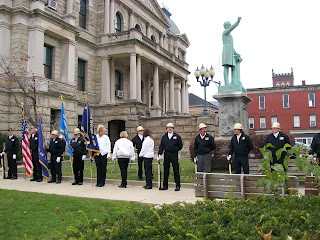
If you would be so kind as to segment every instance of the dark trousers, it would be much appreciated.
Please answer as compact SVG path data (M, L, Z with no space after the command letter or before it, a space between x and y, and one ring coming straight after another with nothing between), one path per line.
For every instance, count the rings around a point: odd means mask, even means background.
M106 154L103 156L100 154L96 156L95 159L97 171L97 185L101 185L104 186L105 184L106 175L107 165L107 154Z
M36 151L32 151L32 152L31 156L32 154L33 171L33 179L40 179L44 178L42 176L42 167L40 161L39 163L39 159L38 152Z
M62 180L62 175L61 164L61 160L58 164L56 161L56 158L58 157L54 156L51 158L50 169L51 169L52 181L56 181L56 175L58 178L57 180L60 181Z
M141 178L142 178L143 174L143 159L145 158L141 157L138 157L138 177Z
M275 164L275 163L280 164L282 165L285 172L287 171L287 170L284 165L284 159L282 158L279 159L273 158L273 160L270 164L271 166ZM274 171L272 168L271 171Z
M242 166L244 174L249 174L249 169L248 156L235 156L235 173L237 174L241 174L241 166Z
M80 183L78 182L83 182L83 175L84 165L84 161L82 160L82 156L75 156L73 160L73 170L75 182Z
M146 186L148 186L152 187L152 164L153 158L144 158L143 161L144 161L144 165L146 180Z
M8 164L8 179L9 177L12 178L17 178L17 168L16 159L14 159L12 158L13 154L7 154Z
M127 186L127 171L129 162L129 158L118 158L118 163L120 168L122 180L121 185L123 186Z
M176 186L180 187L180 180L179 165L178 156L178 152L165 152L164 155L164 176L163 187L169 188L168 187L168 181L170 166L170 162L172 165L174 174L174 178L176 185Z

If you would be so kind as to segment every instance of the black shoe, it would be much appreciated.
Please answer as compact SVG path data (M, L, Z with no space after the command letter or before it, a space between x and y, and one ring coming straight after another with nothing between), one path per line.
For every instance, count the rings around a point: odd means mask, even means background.
M83 182L79 182L78 185L83 185Z
M126 188L126 186L124 185L120 185L117 187L122 188Z
M37 182L42 182L44 180L42 179L38 179Z
M75 182L72 183L72 185L77 185L79 183L75 181Z
M180 186L176 186L175 191L180 191Z
M33 178L31 179L29 180L31 181L37 181L37 179Z
M159 190L168 190L168 188L166 187L163 187L159 188Z
M152 186L144 186L145 189L152 189Z
M18 178L16 177L12 177L11 180L16 180Z
M97 187L99 187L99 184L94 185Z
M3 179L11 179L13 177L10 176L8 176Z
M49 180L48 183L52 183L56 182L56 180Z
M59 180L55 182L57 183L55 184L60 184L61 182L61 180Z

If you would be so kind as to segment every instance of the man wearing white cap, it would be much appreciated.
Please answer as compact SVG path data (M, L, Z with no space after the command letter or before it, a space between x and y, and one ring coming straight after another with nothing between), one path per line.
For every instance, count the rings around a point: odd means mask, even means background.
M216 148L216 145L214 139L210 134L206 133L206 126L204 123L200 123L198 127L198 129L200 133L196 136L194 144L194 149L196 156L195 161L197 164L197 171L200 172L205 172L210 173L211 171L211 159L210 152Z
M144 128L142 126L138 126L137 129L137 134L132 140L133 145L136 150L137 150L138 158L138 179L141 180L143 179L143 172L142 168L143 164L143 157L140 157L139 155L141 151L142 145L144 138L143 139Z
M62 174L61 165L62 155L65 150L65 145L63 141L58 137L59 134L57 130L53 130L51 133L51 138L50 142L49 147L46 151L51 153L51 159L50 163L51 175L52 175L51 180L48 181L48 183L52 183L55 182L60 185L62 178ZM58 179L55 179L57 175Z
M85 139L80 134L80 129L75 127L74 132L74 138L70 141L70 145L72 149L73 157L73 167L74 179L75 181L71 184L74 185L82 185L83 183L83 179L84 161L86 157L87 152Z
M314 152L315 153L317 154L318 164L319 166L320 164L320 160L319 162L320 158L320 133L316 133L314 136L310 147L311 147L310 151L309 152L310 157L314 158L313 157Z
M35 181L40 182L43 180L42 173L42 167L40 161L39 163L38 146L38 138L37 127L36 129L33 125L31 128L30 135L30 147L32 159L33 167L33 178L29 181Z
M253 145L251 140L250 137L243 132L243 128L242 124L238 123L237 122L234 126L234 135L231 139L230 146L229 155L227 156L227 160L230 161L232 154L235 153L235 173L237 174L241 174L241 166L243 169L244 174L249 174L249 167L248 156L249 152L253 149Z
M168 123L166 126L167 133L162 136L161 142L159 148L158 154L158 158L156 159L160 159L160 154L161 156L164 151L164 176L163 187L158 190L167 190L168 188L168 181L170 166L170 162L171 162L173 169L174 173L174 177L176 185L175 191L179 191L180 189L180 179L179 166L178 151L182 150L183 145L181 137L176 133L174 131L174 126L172 123Z
M268 135L266 141L266 146L269 142L270 143L275 147L270 147L267 149L271 150L273 159L273 162L271 162L271 165L274 165L276 163L283 165L284 170L286 171L284 164L284 159L286 155L286 153L285 151L283 152L278 160L276 154L277 150L278 150L284 147L286 143L289 144L291 144L288 136L280 131L280 125L278 122L274 122L272 125L272 133Z

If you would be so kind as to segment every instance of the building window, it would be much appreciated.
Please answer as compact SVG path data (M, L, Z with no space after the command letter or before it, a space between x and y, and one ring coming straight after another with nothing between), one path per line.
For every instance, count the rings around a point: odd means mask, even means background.
M81 131L81 129L82 115L78 115L78 127Z
M265 96L264 95L260 95L259 98L259 108L260 110L265 109Z
M141 28L137 23L135 26L135 30L136 29L141 32Z
M288 82L287 81L286 86L290 86L290 82Z
M283 108L289 108L289 94L283 94Z
M81 91L85 91L85 71L86 61L79 59L78 60L78 72L77 85L77 89Z
M151 40L156 43L156 40L153 34L151 37Z
M266 127L266 118L264 117L260 117L260 127L261 129L265 129Z
M294 116L294 126L295 128L299 128L300 126L300 116Z
M43 59L44 71L45 78L52 79L52 57L53 47L46 45L44 45L44 55Z
M121 17L119 12L117 12L115 18L115 28L116 32L121 32L122 28L121 30L122 22Z
M271 119L271 125L275 122L277 122L277 116L272 116Z
M307 145L310 146L312 142L312 137L306 137L304 138L295 138L295 142L298 143L302 143Z
M255 118L251 117L249 119L249 129L254 129L254 119Z
M115 72L115 91L117 92L118 90L122 90L121 81L122 83L121 78L122 80L121 71L120 73L117 69Z
M316 127L316 115L310 115L310 127Z
M284 87L285 85L284 81L283 83L282 81L281 86Z
M309 93L308 93L309 107L315 107L315 93L313 92Z
M280 83L278 82L276 85L276 87L280 87Z
M86 0L80 0L79 9L79 26L84 29L86 29Z

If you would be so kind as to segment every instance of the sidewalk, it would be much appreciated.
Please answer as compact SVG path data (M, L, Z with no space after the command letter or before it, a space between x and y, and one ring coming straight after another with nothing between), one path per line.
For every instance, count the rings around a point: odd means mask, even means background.
M105 187L95 187L95 181L92 188L91 182L86 182L82 185L71 185L71 178L65 178L64 176L61 184L50 183L50 184L45 181L41 182L30 182L29 178L25 179L20 175L17 180L10 180L0 179L0 189L34 192L67 196L113 200L135 202L146 204L152 204L156 205L165 203L170 204L181 201L189 203L193 203L198 200L202 200L203 198L195 197L194 189L190 188L181 188L181 190L176 192L174 189L169 187L169 190L163 191L159 191L157 187L146 191L142 186L138 186L128 185L126 189L121 188L109 181L107 181Z

